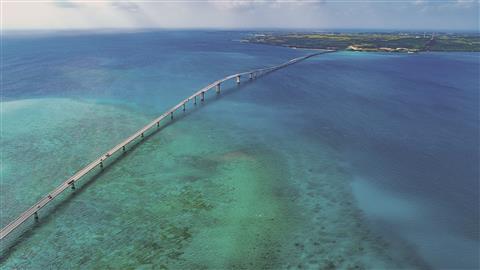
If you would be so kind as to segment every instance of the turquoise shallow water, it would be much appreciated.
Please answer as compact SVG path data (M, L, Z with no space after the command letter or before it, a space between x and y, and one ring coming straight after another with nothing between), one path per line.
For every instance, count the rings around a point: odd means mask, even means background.
M421 54L415 55L336 53L308 60L238 87L226 86L220 97L208 96L205 106L189 107L188 114L170 124L71 194L66 195L43 211L39 224L31 223L2 244L1 268L41 269L50 268L168 268L172 269L223 268L352 268L476 268L478 264L478 100L478 54ZM2 226L81 167L180 100L201 87L227 74L282 62L305 53L299 50L246 44L232 41L245 33L180 31L147 33L62 37L8 38L5 44L6 64L3 108L1 220Z

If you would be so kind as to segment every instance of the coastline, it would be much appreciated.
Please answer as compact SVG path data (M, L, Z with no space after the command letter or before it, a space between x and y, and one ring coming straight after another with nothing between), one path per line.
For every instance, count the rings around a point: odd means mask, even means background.
M347 50L351 51L374 52L392 52L407 53L430 52L480 52L480 36L473 34L464 34L440 33L428 35L413 32L399 33L330 33L302 32L290 33L287 32L283 33L251 33L239 42L269 45L293 48L333 50L340 51Z
M362 49L363 48L351 49L347 49L329 48L305 47L290 45L280 45L276 44L262 43L247 41L243 41L241 42L259 45L271 46L278 47L289 48L295 50L301 49L304 50L322 51L329 50L334 50L337 52L368 52L377 53L381 52L392 53L412 54L423 53L430 53L428 52L437 53L480 53L480 50L476 51L458 50L452 50L448 51L444 50L411 50L404 48L396 49L392 48L388 48L372 49L368 48Z

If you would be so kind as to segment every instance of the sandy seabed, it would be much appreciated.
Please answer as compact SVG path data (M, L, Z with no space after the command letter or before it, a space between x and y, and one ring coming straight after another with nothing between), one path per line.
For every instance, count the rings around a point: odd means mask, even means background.
M31 222L10 236L2 247L1 269L132 269L358 269L427 268L407 247L393 248L367 229L351 191L351 178L347 165L343 164L329 147L298 137L292 141L290 134L261 136L245 136L250 132L226 121L227 117L214 119L201 114L192 114L154 135L97 176L86 180L74 193L66 194L39 214L41 218L38 224ZM39 99L4 103L4 160L1 196L3 208L1 223L5 224L78 169L147 122L149 118L121 107L66 99ZM258 122L271 121L266 113Z

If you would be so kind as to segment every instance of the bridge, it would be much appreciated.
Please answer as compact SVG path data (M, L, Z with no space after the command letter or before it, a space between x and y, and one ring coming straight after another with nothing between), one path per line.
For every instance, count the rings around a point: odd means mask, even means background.
M143 138L147 132L155 128L159 128L161 121L167 118L173 119L174 113L180 109L186 111L186 104L192 101L197 105L197 99L204 103L206 93L214 89L218 95L221 90L221 84L227 81L234 79L237 84L240 84L242 76L248 76L248 80L252 80L262 75L288 66L314 56L333 51L323 51L292 59L280 65L230 75L214 82L206 86L180 102L176 105L158 117L99 157L77 172L49 193L7 225L0 230L0 240L2 240L31 217L34 216L35 220L39 220L38 211L44 207L68 188L75 189L75 183L81 180L83 176L98 167L103 168L107 160L115 158L114 154L121 151L125 152L128 145L135 143L135 139Z

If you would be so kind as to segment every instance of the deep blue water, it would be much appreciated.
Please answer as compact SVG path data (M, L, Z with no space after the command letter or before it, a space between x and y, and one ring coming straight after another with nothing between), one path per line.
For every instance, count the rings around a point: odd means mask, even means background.
M393 202L385 201L367 187L354 189L362 202L373 226L394 238L396 233L421 247L419 252L433 263L435 267L462 268L475 268L478 264L479 220L479 91L479 55L468 53L425 53L412 56L406 55L341 53L323 56L290 68L280 73L270 75L272 80L281 82L268 90L255 92L248 100L268 107L285 106L292 107L296 120L293 129L300 130L304 136L335 148L350 165L353 173L361 185L368 182L389 195L398 196ZM402 206L402 200L413 204L407 207Z
M479 218L479 53L442 53L396 54L339 52L317 57L270 74L227 95L199 112L198 118L222 114L218 123L234 122L237 128L231 127L232 143L241 144L245 136L288 156L291 147L321 152L320 144L333 151L351 177L352 191L365 223L377 234L393 245L410 247L417 256L434 268L478 268ZM60 97L123 106L152 118L203 86L226 75L255 68L276 64L307 53L306 51L237 42L247 33L219 31L165 31L127 34L89 34L66 36L4 37L3 101ZM268 141L276 136L296 142L291 145L270 145ZM319 160L309 160L304 169L319 166Z

